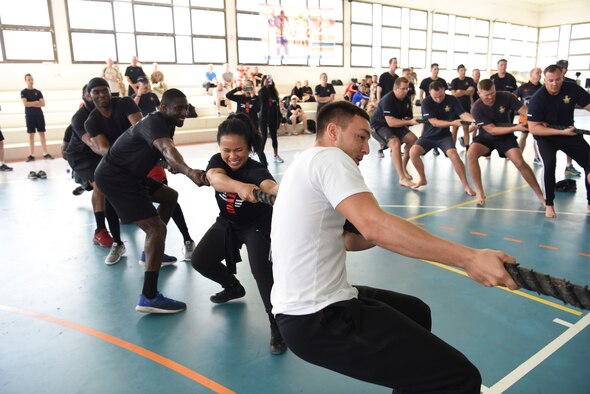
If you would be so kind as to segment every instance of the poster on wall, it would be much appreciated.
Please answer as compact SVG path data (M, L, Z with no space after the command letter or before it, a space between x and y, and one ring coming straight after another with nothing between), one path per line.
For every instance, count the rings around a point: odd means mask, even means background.
M320 61L334 56L335 34L333 10L278 6L260 5L264 11L260 15L268 29L267 40L267 59L270 64L301 64L318 65Z

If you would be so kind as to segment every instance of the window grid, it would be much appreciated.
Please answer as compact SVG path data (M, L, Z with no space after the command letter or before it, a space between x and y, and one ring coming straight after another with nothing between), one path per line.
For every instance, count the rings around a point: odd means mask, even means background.
M225 5L221 6L226 0L217 0L217 7L212 6L204 7L194 0L190 2L180 2L169 0L158 0L149 2L136 0L102 0L97 3L109 4L114 29L94 29L72 28L72 19L77 17L70 14L70 2L66 0L66 17L71 40L70 49L72 63L90 63L103 62L108 56L116 62L136 56L143 62L147 63L156 61L163 64L192 64L225 63L227 59L227 46L225 18ZM110 47L101 54L95 54L96 58L84 58L82 47L75 48L74 44L80 34L102 36L110 36ZM197 33L193 21L193 14L201 12L209 12L222 15L216 19L223 21L223 32L207 34L203 33ZM172 25L167 28L168 32L154 31L160 29L163 24L159 24L153 29L144 26L138 28L137 17L144 12L158 12L161 16L163 8L170 10L168 22ZM161 51L151 50L150 40L155 43L168 42L173 46L175 50ZM181 22L188 23L188 28L177 26ZM79 21L74 20L74 25ZM211 53L212 57L206 58Z
M49 0L47 0L47 16L48 24L42 24L33 25L25 24L9 24L0 22L0 63L28 63L57 62L57 50L51 4ZM24 48L22 39L23 35L36 36L34 40L37 45L41 44L38 50L28 50L26 55L34 55L38 53L43 54L37 58L27 58L24 56L12 56L7 52L11 47L20 48ZM50 42L46 39L43 44L37 37L41 38L50 38Z

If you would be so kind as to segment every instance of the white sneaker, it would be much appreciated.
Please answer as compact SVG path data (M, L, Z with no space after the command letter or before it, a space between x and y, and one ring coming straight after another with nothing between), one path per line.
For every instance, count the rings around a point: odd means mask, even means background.
M118 262L125 253L126 249L123 243L119 244L115 242L113 242L111 249L105 260L105 264L110 265L112 265Z
M191 240L192 241L185 241L183 245L183 249L184 259L186 261L190 261L193 253L196 247L196 246L195 242Z

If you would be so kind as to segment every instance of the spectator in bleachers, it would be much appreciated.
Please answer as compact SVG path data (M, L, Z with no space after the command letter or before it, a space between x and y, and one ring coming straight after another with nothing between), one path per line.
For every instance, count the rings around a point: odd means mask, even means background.
M302 88L303 92L303 96L302 98L303 102L315 102L315 99L313 89L309 86L309 82L308 80L304 80L304 84Z
M259 70L257 66L253 66L251 74L250 72L250 78L254 83L256 93L259 89L261 85L262 79L263 74L259 72Z
M303 88L300 81L296 81L295 85L292 90L291 92L291 96L296 96L298 102L302 102L303 100Z
M316 85L314 95L317 102L317 112L325 105L334 101L335 99L335 90L332 84L328 83L328 77L326 73L321 73L320 78L321 84Z
M138 88L137 93L132 96L133 99L140 109L143 116L145 116L150 113L156 111L160 105L160 101L158 97L155 93L151 92L149 88L149 81L144 77L139 77L137 81Z
M358 90L354 95L352 98L351 102L355 105L361 108L366 109L370 98L367 92L368 92L369 88L366 84L361 84L358 89Z
M136 86L138 78L142 76L147 77L144 71L140 65L138 65L138 60L136 56L133 56L131 62L130 66L126 67L125 76L127 80L128 84L128 96L131 96L137 92L138 87Z
M294 95L291 98L290 103L288 109L287 119L287 123L292 126L293 134L298 135L299 133L296 128L297 124L302 123L304 127L304 133L308 132L307 131L307 120L305 112L302 108L298 103L298 97Z
M101 77L107 81L113 97L119 96L119 82L122 81L122 77L120 73L114 66L112 58L107 58L106 65L103 69L101 73Z
M377 75L373 75L370 82L370 92L369 97L370 95L370 101L377 101L377 95L378 81L378 77Z
M158 63L153 63L154 69L150 76L150 80L153 92L160 98L161 98L163 94L168 88L167 84L164 81L164 75L158 68Z
M21 100L25 107L25 117L29 143L29 155L26 159L27 163L35 160L34 154L35 132L39 132L39 138L41 143L44 159L53 159L53 157L48 153L47 148L45 132L46 131L44 115L42 109L45 105L45 101L41 91L33 88L34 80L32 75L27 73L25 79L27 87L20 92Z
M347 86L344 93L343 98L348 101L351 101L353 96L355 95L358 90L358 79L356 78L351 78L350 82Z
M218 82L216 74L213 69L213 65L209 63L209 68L205 75L206 76L206 80L203 85L206 89L206 94L209 94L209 90L212 88L217 88L219 82Z

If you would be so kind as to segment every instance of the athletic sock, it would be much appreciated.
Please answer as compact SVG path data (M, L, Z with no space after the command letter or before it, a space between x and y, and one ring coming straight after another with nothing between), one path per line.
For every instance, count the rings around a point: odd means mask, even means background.
M172 214L172 218L174 222L177 226L183 237L184 241L193 241L189 233L188 229L183 212L179 204L177 204Z
M105 201L105 211L106 219L109 225L109 229L114 242L118 244L122 244L121 235L119 218L115 210L111 204L107 201Z
M95 232L97 232L103 229L106 229L105 222L105 213L103 212L94 212L95 219L96 223L96 228Z
M146 271L144 277L144 283L142 292L145 297L152 299L156 296L157 292L157 287L159 272Z

